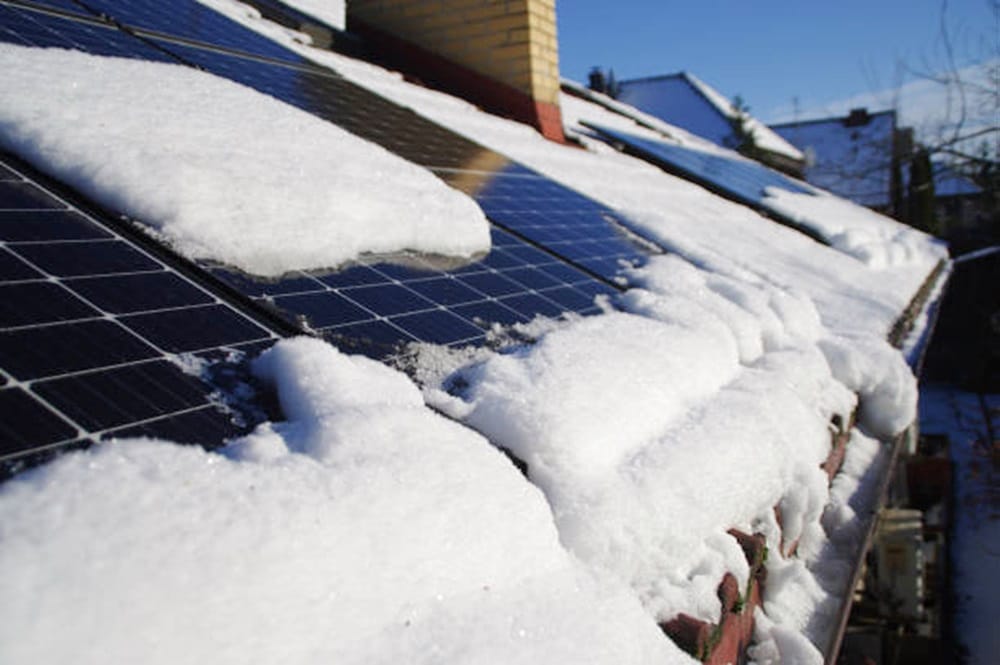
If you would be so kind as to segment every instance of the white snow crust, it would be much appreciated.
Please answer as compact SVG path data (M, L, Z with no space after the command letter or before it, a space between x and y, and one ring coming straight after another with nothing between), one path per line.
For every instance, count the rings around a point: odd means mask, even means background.
M813 558L774 558L769 565L768 594L775 575L773 608L764 624L758 639L819 655L807 638L825 640L834 597L811 571L837 565L817 558L824 548L824 509L843 511L843 490L829 487L822 465L830 450L832 417L847 422L860 397L860 425L880 436L891 436L913 422L916 384L900 354L876 337L844 338L826 331L812 302L799 292L745 282L696 268L677 256L662 256L628 274L633 287L618 300L625 312L569 321L540 335L536 343L505 352L470 356L457 370L425 389L426 400L478 430L528 464L528 477L546 493L563 543L589 565L630 585L651 615L664 622L682 612L716 622L721 608L715 590L725 571L745 585L749 570L738 544L725 533L732 527L765 532L772 551L794 541ZM783 523L779 530L772 509L780 505Z
M331 27L341 30L345 30L346 0L280 0L284 4L290 6L321 20Z
M541 663L692 663L657 628L632 597L612 581L595 579L560 546L546 501L502 455L479 435L426 409L418 389L405 376L365 358L344 356L321 341L301 338L280 342L256 361L256 373L276 385L288 422L266 424L217 453L149 439L120 440L66 456L0 485L0 644L0 661L11 664L78 663Z
M948 258L944 243L932 241L927 235L848 200L821 192L805 194L772 187L766 190L766 205L800 223L817 231L837 249L879 270L891 267L908 265L933 266L939 261Z
M0 107L0 144L106 206L152 225L175 249L192 258L216 260L258 275L275 276L294 269L331 268L369 253L382 254L409 251L467 257L489 250L489 226L477 204L424 170L327 122L235 83L179 65L94 56L75 51L31 48L0 44L4 97Z

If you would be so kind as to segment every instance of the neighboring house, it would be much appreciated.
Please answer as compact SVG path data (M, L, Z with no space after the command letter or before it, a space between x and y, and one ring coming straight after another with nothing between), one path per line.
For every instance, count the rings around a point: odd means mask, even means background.
M766 165L794 175L800 174L806 160L802 151L761 122L744 111L734 108L733 102L707 84L688 72L629 80L618 82L618 99L643 111L709 140L723 147L737 148L740 141L734 126L742 120L744 131L751 134L758 152L753 156Z
M998 205L994 195L993 197L969 177L942 163L935 163L933 167L935 194L935 214L940 236L948 241L953 255L958 255L984 247L995 245L1000 241L998 225Z
M846 116L771 125L771 129L808 155L808 160L804 175L808 182L852 201L898 218L903 216L904 159L909 152L912 141L910 131L898 129L896 113L892 110L872 113L863 108L854 109Z

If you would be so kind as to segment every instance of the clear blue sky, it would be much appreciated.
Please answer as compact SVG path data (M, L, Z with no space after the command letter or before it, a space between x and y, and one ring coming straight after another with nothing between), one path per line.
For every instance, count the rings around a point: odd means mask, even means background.
M730 98L738 94L751 106L751 112L767 122L781 108L788 109L796 96L803 111L861 93L893 87L899 83L897 61L920 67L928 61L939 67L943 61L940 40L941 0L742 0L738 1L656 0L556 0L562 76L584 82L592 65L612 68L619 80L689 70ZM985 54L1000 55L1000 27L996 23L990 0L949 0L947 16L960 66L983 60Z

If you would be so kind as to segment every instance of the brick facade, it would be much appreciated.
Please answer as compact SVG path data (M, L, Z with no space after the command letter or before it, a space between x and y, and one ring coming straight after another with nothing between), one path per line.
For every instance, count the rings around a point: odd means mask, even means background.
M532 124L550 139L563 141L559 99L559 76L555 0L351 0L348 4L348 28L363 35L393 64L412 76L465 97L489 110Z

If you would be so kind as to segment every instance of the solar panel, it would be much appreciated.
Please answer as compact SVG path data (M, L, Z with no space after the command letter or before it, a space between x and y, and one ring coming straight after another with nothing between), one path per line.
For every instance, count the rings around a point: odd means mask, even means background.
M74 0L13 0L14 3L45 8L56 9L61 11L78 15L87 15L88 13L86 9Z
M538 315L557 316L569 311L583 315L599 313L593 297L617 292L611 286L498 228L492 229L493 250L482 260L454 269L443 269L417 257L409 257L406 266L383 262L356 266L325 274L296 273L279 280L261 280L219 267L213 270L219 278L291 320L304 324L341 347L382 358L397 351L400 344L417 341L454 345L482 343L493 324L525 323Z
M104 16L131 31L143 33L155 33L192 41L222 49L229 49L265 58L275 59L291 63L305 64L305 60L296 54L271 40L237 23L216 11L193 0L97 0L79 0L80 4L85 6L97 15Z
M449 270L412 256L406 267L385 262L358 266L328 275L293 274L277 281L263 281L220 267L211 267L215 275L241 293L258 301L294 325L315 330L339 344L377 356L391 353L399 343L417 340L448 344L479 343L492 325L527 321L538 315L556 316L566 312L597 313L594 296L616 292L615 282L623 263L641 263L648 250L635 245L610 210L585 197L327 71L306 70L245 57L157 37L147 41L189 63L271 95L365 137L414 162L430 166L443 179L477 199L494 224L492 252L472 265ZM36 19L50 45L63 45L65 19L39 15ZM73 249L46 247L36 249L35 261L52 263ZM94 246L86 253L88 262L116 262L115 251ZM75 284L96 299L100 296L101 280L92 278ZM165 349L187 349L184 339L161 340ZM131 287L119 289L118 301L127 300ZM109 297L102 297L103 306L111 308Z
M702 151L659 140L639 136L585 121L583 124L613 140L621 143L632 152L670 172L692 181L736 202L766 211L771 216L822 242L821 238L814 232L803 227L779 212L771 208L765 195L765 188L779 188L795 193L812 194L812 190L803 184L759 163L742 157Z
M646 253L627 236L611 210L578 193L348 81L332 73L308 72L184 45L162 42L162 47L214 74L234 80L320 117L376 143L410 161L428 167L443 179L476 199L493 222L531 242L542 245L577 266L610 281L619 275L622 261L633 263L644 260Z
M0 2L0 41L27 46L71 48L97 55L124 57L147 60L176 62L176 58L99 20L80 17L72 20L29 8Z
M21 460L55 449L75 446L102 438L140 432L156 436L178 435L175 440L219 443L249 424L219 406L215 387L181 369L179 354L205 355L238 354L275 341L276 336L125 236L75 208L8 163L0 169L0 413L0 473L9 473Z

